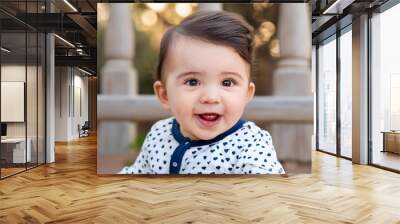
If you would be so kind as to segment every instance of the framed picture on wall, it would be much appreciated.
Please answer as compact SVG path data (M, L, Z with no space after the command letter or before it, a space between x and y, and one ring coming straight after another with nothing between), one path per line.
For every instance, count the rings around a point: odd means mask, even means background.
M24 111L25 89L25 82L21 82L17 81L13 82L7 82L3 81L5 82L1 82L1 122L24 122Z

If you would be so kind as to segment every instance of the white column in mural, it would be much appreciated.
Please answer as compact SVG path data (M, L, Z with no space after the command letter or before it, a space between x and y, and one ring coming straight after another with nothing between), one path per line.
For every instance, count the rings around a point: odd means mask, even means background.
M311 48L311 22L309 4L282 4L279 8L279 27L278 34L280 50L280 60L273 76L273 95L280 96L308 96L312 97L311 82L311 70L310 66ZM271 132L278 155L278 158L282 160L293 160L307 162L311 162L311 140L313 128L311 123L299 123L297 124L273 124Z
M311 52L311 29L309 8L308 4L293 4L281 4L279 10L279 26L278 35L280 46L280 60L278 64L278 67L274 74L274 91L275 95L311 95L311 70L310 66ZM293 81L301 81L301 84Z
M223 10L222 3L199 3L199 10L204 10L217 11L221 11Z
M138 92L138 78L137 73L132 64L134 53L134 36L132 18L131 19L132 9L126 4L118 3L109 4L109 18L105 38L105 54L106 62L100 73L100 87L101 94L108 95L136 95ZM127 152L129 149L129 145L136 135L136 125L131 122L121 122L101 121L99 125L98 140L98 145L99 153L110 153Z

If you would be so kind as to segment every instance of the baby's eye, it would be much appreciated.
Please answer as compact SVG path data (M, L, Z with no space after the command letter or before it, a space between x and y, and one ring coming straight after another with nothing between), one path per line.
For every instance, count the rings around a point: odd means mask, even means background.
M185 85L194 86L195 86L199 85L199 81L195 79L189 79L185 81Z
M222 81L222 85L226 87L229 87L235 84L233 80L229 79L224 80Z

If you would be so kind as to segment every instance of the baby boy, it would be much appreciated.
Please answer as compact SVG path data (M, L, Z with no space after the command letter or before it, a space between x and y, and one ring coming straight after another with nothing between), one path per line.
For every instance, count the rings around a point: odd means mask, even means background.
M245 121L242 117L246 105L254 96L255 86L251 79L251 72L253 45L253 28L240 16L234 13L214 11L199 11L184 19L180 24L169 29L164 35L161 42L157 72L157 79L153 85L155 93L163 107L172 113L173 117L158 121L153 125L144 142L141 151L134 164L123 168L119 173L126 174L283 174L284 170L277 158L270 134L250 121Z

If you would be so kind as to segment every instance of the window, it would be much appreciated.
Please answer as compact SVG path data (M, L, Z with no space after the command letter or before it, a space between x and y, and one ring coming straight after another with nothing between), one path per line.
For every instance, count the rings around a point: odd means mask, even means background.
M324 151L332 153L336 153L336 39L336 35L331 38L325 43L319 45L318 52L318 106L318 149Z
M375 14L371 19L372 36L371 51L371 97L370 101L371 107L371 120L372 160L372 164L386 167L391 169L400 170L400 64L398 61L398 55L400 51L400 33L397 28L400 20L400 4L397 5L379 14Z
M18 173L45 163L45 71L44 67L45 63L45 35L34 28L27 25L8 14L0 11L0 17L9 22L0 24L0 44L1 48L0 65L0 77L1 87L0 109L2 117L0 122L5 129L2 134L2 138L0 146L0 178L4 178L11 175ZM42 10L41 5L44 5L44 1L26 2L1 2L0 6L12 6L17 4L21 11L20 13L37 13ZM12 107L18 109L9 109ZM17 99L14 101L9 99Z
M351 25L345 29L340 37L340 124L340 154L345 157L352 158L352 38Z

